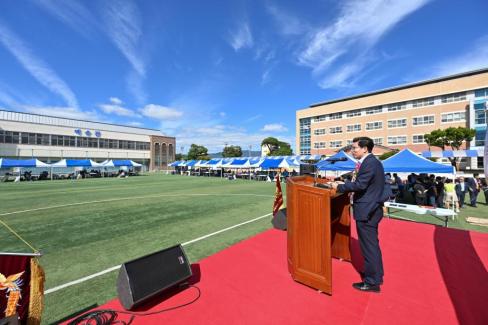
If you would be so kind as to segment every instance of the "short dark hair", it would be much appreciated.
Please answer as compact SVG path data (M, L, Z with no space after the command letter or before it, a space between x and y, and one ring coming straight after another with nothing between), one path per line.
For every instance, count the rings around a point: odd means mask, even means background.
M369 153L371 153L373 149L374 145L374 141L371 138L367 137L357 137L353 139L353 143L355 143L357 142L359 147L362 148L367 147Z

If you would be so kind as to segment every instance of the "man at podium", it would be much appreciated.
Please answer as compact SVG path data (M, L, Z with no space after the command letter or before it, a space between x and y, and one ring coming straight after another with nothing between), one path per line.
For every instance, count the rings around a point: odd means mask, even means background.
M380 286L383 282L383 267L381 249L380 251L378 236L378 225L383 216L383 211L382 207L385 200L384 189L384 169L382 164L372 153L374 143L372 139L368 137L357 137L353 139L352 150L352 155L359 161L350 183L336 182L332 183L332 187L338 191L343 193L350 192L352 197L353 211L353 216L356 221L357 230L360 246L364 260L364 272L363 281L358 283L353 283L353 287L361 291L374 292L380 292Z

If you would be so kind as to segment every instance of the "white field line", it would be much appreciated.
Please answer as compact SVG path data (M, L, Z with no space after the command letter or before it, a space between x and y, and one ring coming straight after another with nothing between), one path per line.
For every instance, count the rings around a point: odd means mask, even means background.
M43 210L60 208L88 204L104 203L109 202L120 201L149 198L168 197L196 196L247 196L270 197L274 197L274 195L255 194L249 193L225 194L201 194L164 194L141 196L131 196L127 197L102 200L79 202L67 204L50 206L32 209L20 210L5 213L1 213L0 216L4 216L23 213Z
M74 285L79 284L102 275L106 274L119 269L122 265L118 265L109 268L97 273L75 280L52 288L45 290L44 294L49 294ZM273 213L268 213L268 214L237 224L217 231L197 238L181 244L183 247L188 245L202 240L229 230L239 227L246 224L251 223L269 216Z

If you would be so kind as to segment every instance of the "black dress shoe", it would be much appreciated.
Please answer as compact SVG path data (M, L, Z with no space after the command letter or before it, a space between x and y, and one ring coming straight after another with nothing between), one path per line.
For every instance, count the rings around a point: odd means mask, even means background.
M372 285L365 282L360 282L358 283L353 283L352 286L356 289L362 291L368 292L372 292L379 293L380 291L380 286L378 285Z

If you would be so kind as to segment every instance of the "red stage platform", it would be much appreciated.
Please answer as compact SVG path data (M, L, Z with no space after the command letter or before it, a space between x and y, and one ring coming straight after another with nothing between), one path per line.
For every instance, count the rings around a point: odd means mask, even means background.
M429 225L386 219L380 225L380 243L383 252L385 276L381 294L359 292L350 285L361 280L358 274L359 249L354 230L352 236L353 264L337 260L333 260L333 295L329 296L293 281L287 271L286 256L286 232L270 230L228 248L193 265L196 275L193 283L201 289L201 297L193 304L160 314L135 318L133 324L330 324L488 324L488 234L463 231ZM197 294L196 288L189 288L163 300L137 311L150 312L190 302ZM108 309L123 310L116 299L96 309ZM120 314L118 318L127 322L131 316Z

